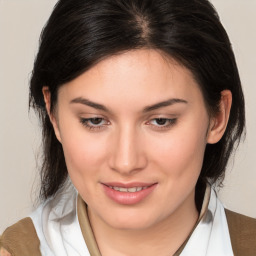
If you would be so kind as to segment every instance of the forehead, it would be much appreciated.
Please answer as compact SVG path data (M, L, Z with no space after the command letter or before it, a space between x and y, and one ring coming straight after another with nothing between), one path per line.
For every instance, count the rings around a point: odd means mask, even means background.
M198 97L202 97L199 87L190 71L171 58L155 50L143 49L127 52L106 58L78 77L60 88L60 95L71 98L80 97L90 98L92 100L115 106L122 106L123 103L129 104L133 104L141 102L142 105L152 104L159 101L171 98L182 98L188 101L198 100Z

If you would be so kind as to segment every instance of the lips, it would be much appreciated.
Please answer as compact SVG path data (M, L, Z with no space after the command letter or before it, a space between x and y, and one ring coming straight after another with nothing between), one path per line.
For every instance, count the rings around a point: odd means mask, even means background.
M112 200L119 204L129 205L134 204L136 204L142 201L151 194L154 190L157 184L155 183L147 184L149 183L141 183L135 182L127 184L118 183L114 182L115 183L102 183L105 194Z
M147 186L145 187L132 187L128 188L122 187L118 187L114 186L116 187L108 186L111 188L117 191L123 192L127 192L132 193L143 190L144 189L148 188Z

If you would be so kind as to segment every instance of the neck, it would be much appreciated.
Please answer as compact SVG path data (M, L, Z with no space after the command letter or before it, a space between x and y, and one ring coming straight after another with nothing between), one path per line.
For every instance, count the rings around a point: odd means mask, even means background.
M96 240L102 255L122 256L129 255L135 256L144 255L150 256L161 255L173 255L187 239L194 227L198 219L198 212L197 212L193 192L178 209L165 219L158 222L154 225L146 228L137 230L117 229L110 226L95 215L88 208L89 217Z

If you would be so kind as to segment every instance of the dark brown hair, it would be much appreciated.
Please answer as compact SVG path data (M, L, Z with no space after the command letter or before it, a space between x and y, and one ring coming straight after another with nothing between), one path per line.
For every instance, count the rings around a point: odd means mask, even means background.
M208 109L213 114L217 111L222 91L226 89L232 92L233 99L229 122L225 134L217 144L208 144L206 148L203 165L199 179L200 183L204 184L209 180L215 181L224 175L226 165L234 147L238 144L245 125L244 99L235 59L229 39L213 6L206 0L74 0L60 0L56 5L46 25L42 31L39 50L35 63L31 79L30 92L30 105L37 111L42 122L43 146L43 156L41 170L41 197L45 199L55 194L64 183L67 178L67 170L62 147L56 138L53 129L46 111L42 93L42 86L48 86L51 94L51 111L57 103L58 88L63 84L72 80L90 68L101 60L115 54L134 49L147 48L156 49L175 59L190 70L200 86Z

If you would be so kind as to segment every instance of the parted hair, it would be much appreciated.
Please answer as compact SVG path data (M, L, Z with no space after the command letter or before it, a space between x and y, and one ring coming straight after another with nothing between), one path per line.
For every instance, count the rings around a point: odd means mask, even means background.
M53 128L46 110L42 92L43 86L48 86L51 94L51 111L54 111L58 98L58 89L64 84L74 79L103 59L116 54L135 49L155 49L174 59L191 71L201 90L209 115L217 114L222 91L227 89L232 92L232 105L229 121L224 136L217 144L207 144L202 168L198 183L204 185L207 181L215 182L223 178L228 161L234 149L238 145L245 126L245 120L244 99L237 67L231 44L227 34L221 23L217 12L208 0L59 0L55 6L53 11L41 34L38 54L35 60L30 83L30 105L38 113L42 126L42 156L40 169L41 177L41 186L40 195L42 199L46 199L56 193L63 185L67 179L68 173L61 143L56 138Z

